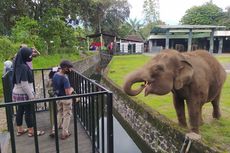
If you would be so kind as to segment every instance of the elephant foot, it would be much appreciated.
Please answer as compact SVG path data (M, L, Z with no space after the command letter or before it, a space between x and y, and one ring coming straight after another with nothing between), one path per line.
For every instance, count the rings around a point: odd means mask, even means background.
M191 133L186 133L186 135L185 136L192 140L199 141L197 140L201 140L201 135L198 134L194 132L189 132Z
M188 128L187 124L185 123L179 123L179 126L184 128Z
M212 115L213 115L213 118L220 119L221 115L221 113L219 111L217 112L214 111Z
M203 119L201 119L199 123L199 126L203 125L204 123Z

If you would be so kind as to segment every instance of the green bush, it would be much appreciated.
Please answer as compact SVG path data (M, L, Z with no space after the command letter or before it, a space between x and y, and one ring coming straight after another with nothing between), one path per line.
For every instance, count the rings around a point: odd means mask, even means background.
M12 45L13 43L6 37L0 37L0 61L2 62L6 60L7 59L11 59L9 58L13 57L16 52L17 48L16 50L16 46Z
M60 36L54 36L50 42L48 44L48 53L51 54L58 53L58 49L60 49L61 41L61 40Z

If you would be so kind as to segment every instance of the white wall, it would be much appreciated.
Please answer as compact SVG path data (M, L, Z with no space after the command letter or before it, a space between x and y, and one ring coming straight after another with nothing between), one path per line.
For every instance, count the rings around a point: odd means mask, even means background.
M135 44L135 53L140 53L144 52L144 43L132 42L121 42L123 43L118 42L116 43L120 43L120 52L123 53L128 53L128 45L130 44L134 45L132 44Z

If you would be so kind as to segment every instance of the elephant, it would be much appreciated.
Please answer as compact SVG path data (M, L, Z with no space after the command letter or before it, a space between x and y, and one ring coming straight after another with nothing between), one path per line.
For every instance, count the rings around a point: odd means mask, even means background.
M129 74L124 82L123 87L123 91L128 95L132 96L136 96L144 90L144 95L146 96L149 94L164 95L172 92L173 97L173 101L177 116L179 126L186 128L188 127L187 125L185 113L185 102L186 102L188 111L190 130L191 133L199 134L199 126L203 123L202 116L202 106L207 102L211 102L213 107L213 112L212 114L213 118L219 119L221 116L219 103L221 91L227 75L224 69L221 64L217 61L215 57L206 50L199 50L187 52L180 52L176 50L168 49L163 50L155 56L142 67L139 69ZM132 89L133 84L140 82L140 86L135 89Z

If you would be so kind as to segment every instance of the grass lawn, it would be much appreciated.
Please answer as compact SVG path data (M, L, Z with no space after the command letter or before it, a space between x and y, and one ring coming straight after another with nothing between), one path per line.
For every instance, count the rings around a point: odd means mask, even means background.
M211 145L220 146L229 149L230 152L229 143L230 145L230 86L230 75L228 75L227 79L224 86L222 93L221 102L222 118L219 120L214 120L212 117L212 107L211 103L206 103L203 108L203 117L205 124L200 127L200 132L204 141ZM109 66L108 77L115 83L120 86L123 86L125 76L130 72L145 64L151 57L142 55L130 55L124 56L114 56ZM150 107L170 119L177 122L176 113L173 104L172 99L172 95L170 94L163 96L150 95L146 97L145 98L143 92L136 97L139 103L146 103ZM230 63L230 56L223 56L219 55L215 57L222 63Z

